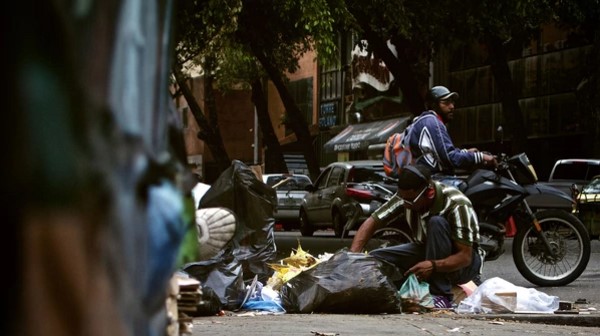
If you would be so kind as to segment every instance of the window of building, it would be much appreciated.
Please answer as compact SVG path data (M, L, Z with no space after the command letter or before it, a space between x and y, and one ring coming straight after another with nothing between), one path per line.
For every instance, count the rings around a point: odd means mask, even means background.
M578 85L592 46L584 46L575 48L552 48L538 49L508 62L513 82L513 89L517 92L527 131L527 136L535 138L578 133L582 132L581 115L573 89ZM457 112L449 128L455 143L459 146L466 143L475 144L493 140L495 130L501 123L501 113L502 109L499 92L489 65L478 63L477 49L465 47L458 50L451 56L448 87L460 93L460 99L457 103Z
M321 129L327 129L333 126L344 124L346 122L344 112L346 108L351 102L345 95L350 95L352 90L351 77L349 73L349 67L352 57L352 47L356 38L350 33L345 34L337 34L337 44L338 56L335 62L320 67L319 90L319 117L318 124Z
M485 104L476 106L457 109L453 120L449 125L449 132L455 144L470 144L494 141L495 132L502 123L502 118L501 107L499 103L493 104Z
M182 123L182 127L185 129L189 127L189 107L185 106L185 107L180 108L180 115Z
M287 86L288 89L293 98L301 112L304 116L307 123L309 125L313 124L313 77L307 78L289 82ZM286 128L286 135L289 135L293 130Z
M338 34L337 38L338 50L338 56L334 62L321 67L320 76L320 95L321 101L329 101L337 99L340 99L343 92L343 85L342 62L342 54L339 52L341 49L342 40Z

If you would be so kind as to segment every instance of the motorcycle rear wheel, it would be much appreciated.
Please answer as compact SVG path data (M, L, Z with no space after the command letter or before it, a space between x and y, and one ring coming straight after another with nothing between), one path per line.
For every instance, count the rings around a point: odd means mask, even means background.
M372 238L378 240L380 244L379 247L381 248L386 247L403 244L404 243L413 242L412 237L401 229L393 227L386 227L378 230L374 232Z
M586 268L590 258L591 250L590 240L587 230L578 218L571 214L562 210L544 210L536 212L536 216L549 243L556 255L553 256L546 252L544 244L531 225L520 225L514 238L513 245L513 258L519 272L530 282L539 286L564 286L576 280Z

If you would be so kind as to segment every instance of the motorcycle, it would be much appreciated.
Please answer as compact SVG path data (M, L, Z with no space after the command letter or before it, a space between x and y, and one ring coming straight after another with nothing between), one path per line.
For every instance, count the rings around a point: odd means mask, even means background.
M390 199L395 194L397 187L394 179L382 175L380 180L348 184L346 192L351 197L351 201L343 205L341 209L346 221L343 225L343 229L341 237L346 238L351 230L357 230L364 218L364 216L368 216ZM399 233L404 235L404 232Z
M590 238L584 225L576 216L562 209L532 209L528 203L528 197L539 195L551 196L564 199L575 204L571 196L555 188L537 183L537 175L526 154L522 153L511 157L504 154L497 155L498 165L494 170L477 169L463 179L460 188L471 201L479 220L480 245L486 252L485 262L495 260L505 252L504 245L507 229L506 223L514 222L516 226L512 249L513 259L518 270L525 279L538 286L564 286L578 278L586 268L591 254ZM383 246L411 241L406 220L400 219L391 225L375 232L374 237L383 241ZM434 176L433 179L443 179L443 176Z

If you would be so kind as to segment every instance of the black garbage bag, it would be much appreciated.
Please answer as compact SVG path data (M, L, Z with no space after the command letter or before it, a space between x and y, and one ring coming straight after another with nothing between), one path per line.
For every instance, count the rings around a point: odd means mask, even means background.
M256 274L261 282L265 282L274 271L267 265L276 259L276 251L274 235L274 225L273 212L277 202L276 192L257 178L251 168L240 161L234 159L231 166L222 173L200 200L199 208L224 207L233 211L237 220L236 232L231 242L233 256L242 263L243 271L243 278L250 281Z
M235 214L236 222L235 234L228 244L211 259L185 264L182 269L198 280L204 285L212 289L219 298L224 309L234 310L240 307L246 293L244 280L250 280L256 276L261 282L265 282L274 272L268 265L274 261L276 257L273 211L277 200L275 191L258 179L250 167L239 161L233 160L231 166L225 171L218 178L204 194L199 203L198 209L218 207L226 208Z
M202 289L202 297L197 306L196 312L190 314L195 317L200 316L213 316L220 312L222 305L219 296L215 293L213 289L209 287L203 286Z
M234 310L238 308L246 292L243 277L242 268L240 262L234 258L232 254L225 251L211 260L189 263L183 266L183 270L191 276L201 282L203 288L209 288L219 297L222 307L228 310Z
M283 286L280 293L283 306L288 313L309 313L313 312L363 314L400 313L400 302L396 294L398 289L394 282L402 279L401 275L395 266L363 253L356 253L340 250L329 259L308 270L301 273L290 280Z

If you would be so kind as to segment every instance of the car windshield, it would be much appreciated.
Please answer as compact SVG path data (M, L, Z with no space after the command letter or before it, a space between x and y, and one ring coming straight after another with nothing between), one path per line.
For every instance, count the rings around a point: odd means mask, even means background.
M575 162L571 164L566 164L557 166L553 174L553 179L559 179L572 180L570 179L583 180L588 179L593 176L600 174L600 165L589 165L583 162Z
M582 193L585 194L593 194L600 193L600 178L596 178L593 180L587 185L583 188Z
M384 182L386 178L382 167L356 167L350 172L348 180L350 182Z
M305 176L299 176L295 175L293 176L281 175L276 176L271 176L267 178L267 184L272 187L273 187L277 190L282 190L286 191L295 190L305 190L306 186L312 184L309 178Z

